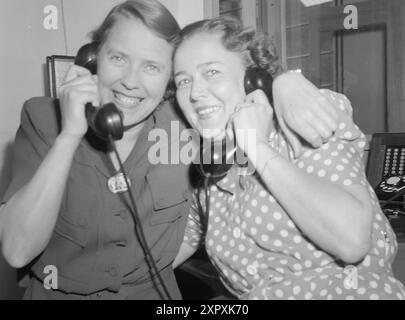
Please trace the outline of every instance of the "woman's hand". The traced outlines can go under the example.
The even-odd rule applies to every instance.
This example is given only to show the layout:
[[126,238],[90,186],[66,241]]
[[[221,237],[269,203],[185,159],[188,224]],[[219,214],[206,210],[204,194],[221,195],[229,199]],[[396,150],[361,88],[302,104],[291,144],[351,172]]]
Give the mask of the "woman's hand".
[[331,137],[337,128],[339,117],[332,103],[309,81],[300,73],[296,72],[288,72],[277,77],[274,81],[273,86],[274,106],[277,118],[281,128],[292,146],[296,157],[300,155],[302,146],[299,137],[305,140],[315,148],[328,141]]
[[91,103],[95,106],[99,106],[99,98],[97,84],[97,76],[93,76],[87,69],[76,65],[74,65],[69,69],[64,82],[59,91],[62,119],[62,133],[68,136],[80,139],[86,133],[88,126],[85,115],[85,106],[87,103]]
[[248,157],[255,156],[256,145],[260,143],[267,143],[270,134],[274,126],[273,123],[273,110],[266,96],[262,90],[256,90],[246,96],[246,101],[236,107],[235,111],[231,119],[237,144],[239,148],[245,152]]

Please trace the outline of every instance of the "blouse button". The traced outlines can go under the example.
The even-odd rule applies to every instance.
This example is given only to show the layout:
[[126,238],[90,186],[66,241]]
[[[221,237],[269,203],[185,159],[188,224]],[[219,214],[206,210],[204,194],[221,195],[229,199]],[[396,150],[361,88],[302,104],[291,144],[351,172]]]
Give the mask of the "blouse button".
[[240,238],[241,234],[241,232],[239,228],[235,228],[233,231],[233,236],[236,238]]
[[258,270],[257,269],[254,265],[251,265],[247,266],[247,271],[250,275],[254,276],[253,275],[257,274]]

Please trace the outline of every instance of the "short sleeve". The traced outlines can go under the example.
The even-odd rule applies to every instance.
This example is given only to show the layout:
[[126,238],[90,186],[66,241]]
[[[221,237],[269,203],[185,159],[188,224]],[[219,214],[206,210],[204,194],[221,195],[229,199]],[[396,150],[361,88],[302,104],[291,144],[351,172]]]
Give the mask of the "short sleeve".
[[202,212],[199,202],[199,193],[197,189],[193,194],[191,206],[185,231],[183,243],[186,243],[192,247],[196,248],[200,247],[203,243],[205,238],[204,229],[204,223],[203,219]]
[[1,203],[4,204],[21,188],[30,180],[38,168],[46,154],[50,148],[49,140],[43,132],[35,125],[35,117],[39,115],[32,115],[35,110],[31,99],[24,104],[21,114],[21,122],[17,132],[13,147],[12,164],[12,172],[11,181],[3,198]]
[[366,179],[363,158],[364,149],[366,144],[366,137],[352,120],[352,108],[350,102],[344,95],[333,92],[329,90],[320,90],[335,106],[340,118],[337,130],[327,143],[316,149],[306,147],[301,157],[296,161],[296,165],[307,173],[340,185],[347,186],[360,184],[365,185],[367,180]]

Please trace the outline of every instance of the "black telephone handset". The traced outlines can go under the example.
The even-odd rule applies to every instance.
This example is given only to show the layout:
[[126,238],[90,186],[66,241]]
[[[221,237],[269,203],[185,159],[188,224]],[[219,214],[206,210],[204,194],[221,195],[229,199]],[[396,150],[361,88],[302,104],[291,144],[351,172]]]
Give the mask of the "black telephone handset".
[[[109,135],[115,140],[120,140],[123,136],[124,129],[123,122],[123,117],[121,113],[114,103],[108,103],[99,108],[96,108],[89,103],[87,103],[85,112],[88,124],[95,134],[101,138],[107,140]],[[96,57],[97,47],[96,43],[88,43],[81,47],[78,52],[74,64],[87,68],[92,74],[96,74],[97,70],[97,61]]]
[[[209,150],[203,144],[202,140],[201,145],[199,172],[206,177],[210,177],[215,179],[219,179],[225,176],[233,164],[230,160],[234,155],[236,149],[235,145],[236,141],[230,141],[228,136],[221,141],[215,142],[208,146]],[[271,105],[273,103],[272,86],[273,79],[270,73],[264,69],[259,67],[253,67],[247,69],[245,73],[244,84],[246,95],[254,91],[254,90],[261,89],[266,95]],[[205,155],[209,151],[210,158],[208,162]]]

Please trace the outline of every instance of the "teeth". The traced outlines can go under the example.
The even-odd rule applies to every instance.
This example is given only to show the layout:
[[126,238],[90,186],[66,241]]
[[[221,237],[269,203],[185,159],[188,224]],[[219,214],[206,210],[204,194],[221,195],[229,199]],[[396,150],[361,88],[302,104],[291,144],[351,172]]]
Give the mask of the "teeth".
[[202,116],[215,112],[221,108],[217,106],[213,107],[211,107],[205,108],[201,110],[200,110],[197,112],[199,116]]
[[140,102],[141,102],[142,99],[138,98],[135,98],[126,96],[116,93],[115,92],[115,96],[117,100],[121,103],[125,104],[126,105],[134,105]]

